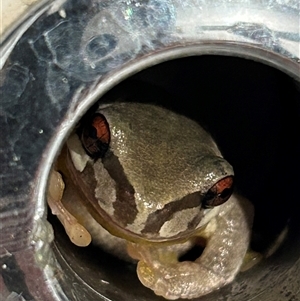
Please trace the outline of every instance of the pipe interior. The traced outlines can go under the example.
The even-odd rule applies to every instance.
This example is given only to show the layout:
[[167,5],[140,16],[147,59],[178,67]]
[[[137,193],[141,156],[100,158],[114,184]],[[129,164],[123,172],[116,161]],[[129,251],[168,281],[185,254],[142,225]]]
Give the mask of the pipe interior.
[[[239,192],[251,200],[255,207],[255,217],[253,230],[252,249],[263,253],[288,225],[289,232],[284,243],[271,257],[252,269],[237,276],[235,282],[250,281],[254,275],[259,275],[277,255],[287,264],[293,265],[300,253],[300,234],[299,227],[300,215],[296,208],[297,185],[299,181],[299,143],[298,134],[300,115],[299,105],[300,93],[294,81],[285,73],[261,63],[236,57],[214,56],[194,56],[165,62],[144,70],[125,80],[106,93],[99,101],[115,101],[121,98],[125,101],[148,102],[164,106],[198,121],[206,129],[212,134],[226,159],[234,166],[236,187]],[[78,248],[70,243],[62,227],[55,218],[49,214],[49,219],[55,230],[55,240],[53,249],[60,264],[64,267],[66,283],[71,283],[75,277],[79,286],[74,289],[74,295],[84,292],[95,300],[103,300],[102,295],[111,300],[140,300],[140,295],[145,300],[162,300],[140,284],[135,273],[135,266],[121,261],[92,246],[85,248]],[[212,300],[229,292],[230,286],[198,300]],[[252,292],[253,296],[266,288],[258,287]]]

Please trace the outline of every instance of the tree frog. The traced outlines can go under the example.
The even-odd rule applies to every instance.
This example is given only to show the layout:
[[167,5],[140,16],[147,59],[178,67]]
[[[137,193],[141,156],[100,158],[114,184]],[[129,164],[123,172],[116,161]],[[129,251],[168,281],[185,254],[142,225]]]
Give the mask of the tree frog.
[[[51,173],[48,195],[48,203],[53,213],[58,216],[72,242],[79,246],[86,246],[92,241],[109,252],[127,260],[135,260],[137,264],[137,274],[141,282],[157,294],[171,300],[181,298],[192,299],[209,293],[231,282],[239,271],[249,244],[253,215],[253,208],[249,201],[233,191],[233,168],[223,157],[212,137],[195,121],[156,105],[149,104],[116,102],[99,106],[93,114],[88,115],[74,131],[67,141],[56,166]],[[199,245],[205,247],[196,260],[181,260],[182,256],[194,247]]]

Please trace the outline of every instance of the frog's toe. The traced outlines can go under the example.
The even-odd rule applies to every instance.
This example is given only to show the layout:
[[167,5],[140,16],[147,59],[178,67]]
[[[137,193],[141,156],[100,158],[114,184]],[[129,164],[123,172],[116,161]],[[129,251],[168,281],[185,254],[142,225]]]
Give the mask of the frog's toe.
[[92,239],[90,234],[83,226],[78,223],[75,223],[77,224],[71,226],[70,228],[66,228],[66,231],[71,241],[76,245],[80,247],[84,247],[88,246],[91,242]]
[[157,281],[157,276],[153,269],[143,261],[139,261],[137,268],[137,274],[139,279],[143,285],[149,288],[153,289],[154,286]]
[[156,295],[161,296],[162,296],[167,299],[172,300],[178,299],[178,295],[177,294],[173,294],[173,290],[171,290],[168,286],[168,281],[164,278],[168,278],[168,276],[162,274],[160,270],[153,268],[149,266],[144,262],[140,261],[138,265],[137,273],[140,280],[143,285],[153,290]]

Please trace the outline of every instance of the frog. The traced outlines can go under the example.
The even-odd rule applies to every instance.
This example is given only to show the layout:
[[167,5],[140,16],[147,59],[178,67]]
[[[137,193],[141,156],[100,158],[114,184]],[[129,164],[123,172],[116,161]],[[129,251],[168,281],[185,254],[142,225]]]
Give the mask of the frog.
[[[223,157],[214,139],[199,123],[192,119],[156,104],[146,103],[116,101],[111,103],[101,104],[81,121],[67,140],[56,163],[51,172],[47,197],[48,204],[53,214],[57,215],[70,239],[76,246],[84,247],[92,243],[120,258],[136,264],[136,272],[141,283],[157,295],[169,300],[197,298],[212,292],[232,282],[240,270],[250,242],[254,211],[252,203],[237,192],[234,186],[234,169]],[[182,259],[189,251],[199,246],[201,250],[195,259]]]

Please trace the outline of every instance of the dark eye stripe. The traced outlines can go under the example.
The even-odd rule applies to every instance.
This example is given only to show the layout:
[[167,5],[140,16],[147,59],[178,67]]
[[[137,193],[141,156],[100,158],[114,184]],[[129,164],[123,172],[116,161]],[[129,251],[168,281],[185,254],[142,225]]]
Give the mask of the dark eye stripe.
[[201,216],[200,215],[201,199],[199,191],[194,193],[190,194],[179,200],[174,201],[165,205],[163,209],[158,210],[154,212],[149,215],[144,228],[141,232],[144,234],[157,234],[166,221],[172,220],[174,214],[185,209],[199,207],[199,216],[195,216],[195,218],[189,223],[189,227],[196,227],[198,223],[196,222],[201,220]]
[[124,227],[134,222],[138,212],[136,205],[135,198],[135,191],[133,187],[129,182],[125,174],[122,166],[119,161],[118,157],[114,155],[110,150],[102,160],[103,166],[108,172],[110,176],[116,183],[116,199],[113,203],[114,211],[114,219]]

